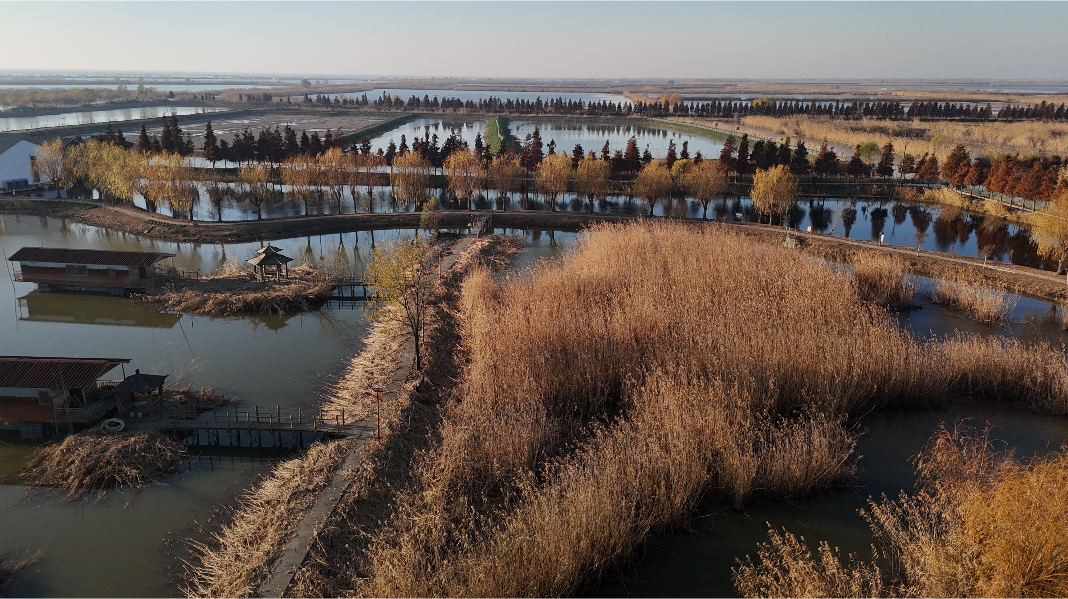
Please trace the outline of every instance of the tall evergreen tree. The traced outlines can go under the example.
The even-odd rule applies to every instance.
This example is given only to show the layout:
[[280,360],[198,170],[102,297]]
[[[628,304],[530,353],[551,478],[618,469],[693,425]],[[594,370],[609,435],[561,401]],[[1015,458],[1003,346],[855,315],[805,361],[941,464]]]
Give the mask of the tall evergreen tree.
[[210,119],[206,124],[204,137],[203,156],[205,159],[211,161],[213,168],[218,158],[218,150],[217,139],[213,131]]
[[628,140],[625,148],[624,155],[625,168],[629,171],[636,172],[640,170],[642,165],[641,155],[637,144],[636,137],[632,135]]
[[750,147],[747,133],[743,133],[738,146],[737,155],[735,162],[735,169],[740,175],[744,175],[750,173],[750,155],[749,153]]
[[894,148],[891,141],[887,141],[883,148],[882,148],[880,160],[876,168],[876,173],[881,176],[886,177],[892,176],[894,171]]
[[721,150],[719,157],[720,164],[727,170],[736,170],[735,156],[737,139],[732,135],[728,135]]
[[670,169],[678,159],[677,153],[677,149],[675,143],[672,138],[669,142],[665,159],[665,164],[670,171]]
[[152,144],[151,139],[148,134],[146,125],[142,124],[137,146],[137,150],[143,153],[149,153],[152,149]]

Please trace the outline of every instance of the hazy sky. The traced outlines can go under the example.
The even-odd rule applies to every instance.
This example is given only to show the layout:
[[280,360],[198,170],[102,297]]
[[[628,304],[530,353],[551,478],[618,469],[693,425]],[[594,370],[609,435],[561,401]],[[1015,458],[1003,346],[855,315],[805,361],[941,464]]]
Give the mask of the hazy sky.
[[583,2],[427,2],[117,2],[0,2],[0,70],[126,70],[147,73],[174,72],[333,74],[488,77],[926,78],[1068,79],[1068,2],[1007,3],[993,2],[784,2]]

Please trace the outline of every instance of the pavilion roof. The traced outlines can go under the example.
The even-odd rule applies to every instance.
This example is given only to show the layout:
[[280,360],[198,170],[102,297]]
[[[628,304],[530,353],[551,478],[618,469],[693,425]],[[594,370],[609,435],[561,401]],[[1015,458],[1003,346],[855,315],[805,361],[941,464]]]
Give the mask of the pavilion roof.
[[114,388],[112,392],[122,392],[145,393],[153,391],[163,385],[168,375],[143,374],[138,371],[134,374],[127,377]]

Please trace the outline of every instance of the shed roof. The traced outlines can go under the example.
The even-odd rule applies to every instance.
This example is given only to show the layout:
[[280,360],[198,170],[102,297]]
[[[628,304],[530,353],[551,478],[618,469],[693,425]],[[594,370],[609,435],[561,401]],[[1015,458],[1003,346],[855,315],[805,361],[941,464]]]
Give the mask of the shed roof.
[[138,371],[134,374],[127,377],[114,388],[112,392],[122,392],[145,393],[153,391],[163,385],[168,375],[143,374]]
[[146,252],[76,249],[33,247],[23,247],[8,258],[11,261],[51,262],[55,263],[97,265],[118,265],[136,267],[148,267],[165,258],[174,257],[175,254],[160,252]]
[[90,387],[99,377],[122,363],[129,363],[131,359],[103,358],[28,357],[24,356],[0,356],[0,387],[27,388],[51,388],[82,389]]
[[26,138],[23,134],[10,133],[0,133],[0,154],[2,154],[22,140]]

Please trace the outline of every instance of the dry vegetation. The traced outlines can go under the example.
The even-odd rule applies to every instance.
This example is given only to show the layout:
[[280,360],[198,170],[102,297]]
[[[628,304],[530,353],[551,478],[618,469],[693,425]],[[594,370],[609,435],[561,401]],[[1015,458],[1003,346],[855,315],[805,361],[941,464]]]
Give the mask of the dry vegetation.
[[101,494],[112,489],[125,487],[139,489],[178,471],[185,456],[185,450],[181,444],[155,431],[121,434],[106,434],[92,430],[65,437],[62,441],[37,449],[22,474],[34,485],[67,490],[66,500],[78,500],[95,492]]
[[277,281],[259,282],[250,270],[228,269],[216,275],[196,281],[182,280],[146,296],[149,301],[161,303],[165,309],[182,312],[220,316],[229,316],[245,314],[284,314],[312,310],[332,296],[334,275],[309,265],[302,265],[289,270],[290,278]]
[[905,260],[897,256],[881,252],[864,251],[854,254],[851,260],[853,268],[853,276],[859,297],[878,305],[893,309],[905,309],[915,307],[915,278],[909,274],[909,265]]
[[345,412],[353,421],[360,420],[374,414],[375,408],[374,395],[370,390],[375,386],[384,388],[392,381],[407,335],[403,324],[395,320],[381,320],[375,322],[371,331],[366,338],[363,351],[351,360],[344,374],[329,390],[323,404],[324,410],[336,413]]
[[960,312],[967,318],[976,322],[993,325],[1000,325],[1006,323],[1018,300],[1018,296],[999,290],[983,286],[971,272],[961,269],[956,272],[939,279],[934,290],[931,294],[931,301],[945,305]]
[[294,533],[318,498],[319,494],[331,481],[335,471],[351,447],[351,441],[314,444],[304,456],[282,463],[265,479],[240,499],[232,521],[207,543],[193,543],[196,566],[189,566],[187,573],[188,585],[185,591],[191,597],[251,597],[257,588],[268,576],[273,562],[281,553],[290,536]]
[[1010,453],[996,452],[990,441],[988,430],[978,434],[962,426],[951,430],[942,427],[917,459],[919,493],[871,503],[864,515],[874,534],[873,559],[868,563],[851,556],[846,564],[825,542],[820,544],[819,559],[814,559],[804,542],[786,532],[769,531],[770,543],[760,546],[756,563],[748,557],[735,569],[735,586],[744,597],[783,596],[1038,597],[1068,595],[1068,501],[1068,454],[1061,452],[1020,463],[1012,460]]
[[803,115],[781,118],[766,116],[747,116],[740,121],[745,125],[772,131],[780,135],[806,138],[851,147],[863,142],[875,140],[881,145],[889,139],[899,151],[906,143],[914,156],[929,151],[943,160],[955,144],[962,143],[975,152],[989,156],[1018,153],[1023,156],[1040,154],[1065,156],[1068,152],[1068,123],[1030,121],[1020,122],[965,122],[947,121],[925,122],[892,122],[874,119],[848,120]]
[[[936,405],[946,396],[980,390],[979,396],[1014,401],[1042,410],[1064,411],[1063,385],[1068,367],[1050,348],[1001,345],[971,337],[921,344],[899,329],[882,309],[860,300],[853,277],[785,248],[760,246],[716,226],[640,223],[597,226],[564,260],[500,282],[483,269],[469,276],[458,304],[465,364],[458,386],[425,450],[418,451],[402,489],[372,491],[378,483],[365,479],[363,500],[351,500],[312,569],[295,588],[306,594],[408,595],[560,595],[577,593],[633,551],[650,531],[684,524],[696,502],[708,492],[738,506],[756,496],[794,498],[839,484],[851,475],[855,419],[877,406]],[[395,457],[386,470],[406,469]],[[1015,352],[1019,358],[1004,364],[1004,354]],[[947,369],[947,355],[961,356]]]
[[0,554],[0,593],[6,593],[7,589],[12,585],[19,573],[27,567],[38,561],[41,557],[41,553],[39,552],[20,558],[14,556],[10,553]]
[[[304,506],[313,503],[331,467],[324,459],[325,448],[317,455],[286,463],[276,469],[270,480],[249,494],[234,511],[233,521],[211,543],[196,545],[196,567],[191,567],[186,592],[192,596],[239,596],[253,594],[265,579],[272,563],[303,516]],[[392,484],[407,475],[407,464],[418,445],[426,442],[427,422],[435,421],[437,410],[432,397],[442,390],[433,385],[420,385],[420,377],[413,377],[403,386],[395,400],[383,405],[383,441],[370,446],[340,507],[317,535],[318,546],[329,545],[338,528],[338,520],[344,521],[345,540],[329,550],[332,562],[359,543],[356,524],[347,521],[347,506],[351,501],[366,506],[368,491],[388,496]],[[484,264],[503,266],[521,244],[518,239],[489,236],[472,243],[438,285],[429,305],[424,337],[429,350],[423,376],[440,381],[455,377],[449,358],[456,345],[453,303],[465,270]],[[373,384],[386,384],[393,378],[405,331],[377,324],[360,355],[354,358],[344,378],[336,385],[329,400],[350,409],[367,411],[370,404],[362,391]],[[311,581],[303,568],[297,575],[298,585],[319,585],[320,576]],[[401,464],[389,455],[396,451],[407,456]],[[309,563],[323,566],[320,559],[314,553]],[[317,591],[320,596],[339,594],[335,591]],[[343,562],[333,567],[346,567]]]

